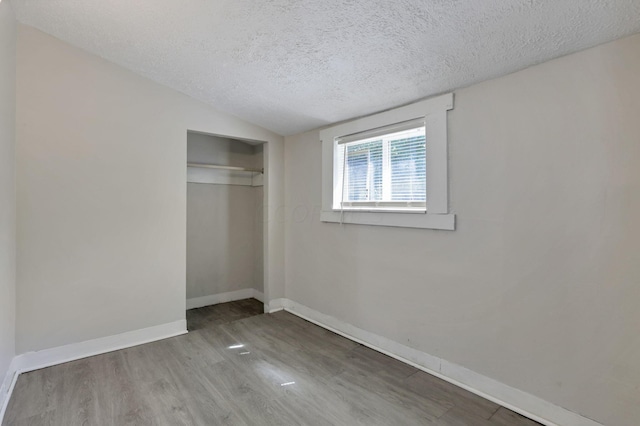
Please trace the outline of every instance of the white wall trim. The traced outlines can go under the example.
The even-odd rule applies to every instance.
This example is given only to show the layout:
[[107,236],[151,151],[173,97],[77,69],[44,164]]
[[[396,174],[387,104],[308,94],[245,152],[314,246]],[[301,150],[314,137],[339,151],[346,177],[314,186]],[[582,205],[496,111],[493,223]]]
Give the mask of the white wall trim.
[[410,213],[366,212],[346,211],[342,214],[338,211],[321,211],[321,222],[345,223],[348,224],[375,225],[395,227],[423,228],[428,229],[455,230],[455,214],[438,214]]
[[[422,370],[548,426],[604,426],[599,423],[537,397],[445,360],[403,345],[394,341],[359,328],[333,317],[326,315],[293,301],[283,298],[270,301],[267,309],[270,314],[283,309],[322,327]],[[30,352],[14,357],[0,388],[0,423],[2,422],[8,403],[19,374],[75,360],[139,345],[187,333],[185,319],[174,322],[106,337],[34,352]],[[245,289],[251,291],[252,297],[262,294],[254,289]]]
[[283,309],[311,322],[336,333],[415,367],[534,420],[548,426],[603,426],[602,424],[535,396],[445,360],[406,346],[394,341],[356,327],[333,317],[326,315],[288,299],[277,299],[269,303],[272,312]]
[[43,350],[34,352],[28,352],[14,357],[2,385],[2,395],[0,395],[0,424],[2,422],[7,405],[16,383],[18,376],[23,373],[84,358],[102,354],[164,339],[187,333],[186,320],[184,319],[164,324],[105,337]]
[[0,387],[0,424],[2,424],[7,407],[9,401],[17,380],[19,374],[16,368],[16,357],[14,357],[11,363]]
[[264,303],[264,294],[261,292],[253,288],[246,288],[240,290],[210,295],[188,299],[186,301],[186,308],[187,310],[234,301],[252,298],[254,298]]
[[287,299],[281,298],[279,299],[274,299],[270,301],[267,305],[266,312],[268,313],[272,313],[280,311],[284,309],[288,306],[290,306],[289,300]]
[[[187,333],[186,320],[180,320],[174,322],[106,337],[43,350],[35,352],[30,352],[14,357],[0,386],[0,423],[1,423],[18,376],[23,373],[84,358],[180,335]],[[250,288],[226,293],[187,300],[187,309],[249,298],[255,298],[264,304],[264,294],[256,289]]]
[[16,369],[19,374],[63,363],[135,346],[180,335],[187,334],[186,319],[173,322],[105,337],[43,350],[19,355],[14,358],[16,362]]

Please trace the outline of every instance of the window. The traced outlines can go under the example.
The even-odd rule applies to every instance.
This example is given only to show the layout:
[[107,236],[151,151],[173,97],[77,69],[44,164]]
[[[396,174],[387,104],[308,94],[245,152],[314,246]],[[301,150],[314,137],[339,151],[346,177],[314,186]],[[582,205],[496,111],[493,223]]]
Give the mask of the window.
[[380,209],[426,211],[426,140],[424,119],[420,119],[334,139],[335,147],[334,169],[336,169],[339,183],[334,194],[334,209],[367,209],[371,210]]
[[322,221],[331,222],[442,229],[454,229],[454,215],[448,213],[448,204],[446,114],[453,106],[453,94],[448,94],[322,130],[320,134],[323,146],[323,178]]

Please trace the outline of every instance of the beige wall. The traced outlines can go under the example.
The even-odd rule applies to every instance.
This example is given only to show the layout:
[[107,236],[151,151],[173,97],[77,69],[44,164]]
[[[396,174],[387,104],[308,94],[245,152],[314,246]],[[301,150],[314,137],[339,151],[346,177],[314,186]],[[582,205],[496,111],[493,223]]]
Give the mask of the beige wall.
[[249,186],[189,183],[187,191],[187,299],[246,289],[254,287],[254,244],[255,188]]
[[[186,129],[268,142],[266,149],[273,168],[282,168],[282,137],[222,113],[188,97],[159,85],[24,25],[18,25],[17,124],[18,253],[17,348],[19,353],[77,342],[184,319],[185,315],[186,237]],[[265,191],[274,207],[267,210],[267,235],[272,237],[273,249],[282,252],[282,224],[272,220],[282,195],[282,176],[270,175]],[[270,265],[266,280],[279,279],[275,286],[282,289],[283,264],[276,257]]]
[[[15,354],[15,298],[16,208],[15,179],[15,79],[16,64],[15,60],[16,38],[16,24],[10,4],[6,1],[0,4],[0,388],[12,358]],[[3,398],[0,394],[0,406]]]
[[449,114],[451,210],[457,214],[456,232],[321,223],[318,216],[321,194],[321,146],[317,130],[285,139],[286,240],[286,297],[359,327],[461,365],[608,425],[634,426],[640,418],[640,308],[640,67],[640,34],[455,92],[455,109]]
[[[262,222],[262,202],[263,192],[261,187],[234,185],[198,183],[189,183],[187,190],[187,299],[195,298],[251,288],[263,291]],[[256,168],[263,168],[262,154],[262,145],[254,146],[238,141],[206,135],[189,133],[188,138],[187,158],[189,162]]]

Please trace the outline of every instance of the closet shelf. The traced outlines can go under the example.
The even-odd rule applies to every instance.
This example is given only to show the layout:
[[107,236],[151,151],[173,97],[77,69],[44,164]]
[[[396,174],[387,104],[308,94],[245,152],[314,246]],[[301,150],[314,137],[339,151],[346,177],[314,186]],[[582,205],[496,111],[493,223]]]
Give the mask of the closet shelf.
[[263,174],[265,169],[254,169],[242,167],[219,165],[200,163],[187,163],[187,167],[192,167],[201,168],[218,169],[236,171],[255,173],[259,173]]

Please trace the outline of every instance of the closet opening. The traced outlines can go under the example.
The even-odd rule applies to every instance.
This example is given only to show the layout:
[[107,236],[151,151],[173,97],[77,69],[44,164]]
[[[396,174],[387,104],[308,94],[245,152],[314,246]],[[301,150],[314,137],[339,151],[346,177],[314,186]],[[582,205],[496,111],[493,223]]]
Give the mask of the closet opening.
[[263,143],[188,131],[187,136],[187,239],[186,290],[187,324],[189,331],[254,315],[264,313],[264,187],[264,170]]

